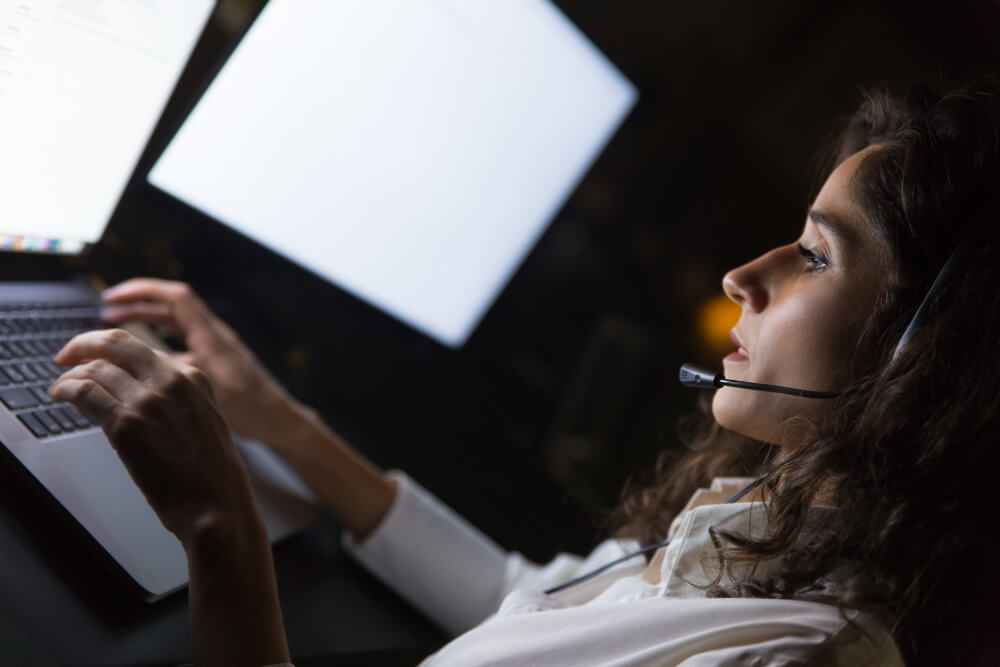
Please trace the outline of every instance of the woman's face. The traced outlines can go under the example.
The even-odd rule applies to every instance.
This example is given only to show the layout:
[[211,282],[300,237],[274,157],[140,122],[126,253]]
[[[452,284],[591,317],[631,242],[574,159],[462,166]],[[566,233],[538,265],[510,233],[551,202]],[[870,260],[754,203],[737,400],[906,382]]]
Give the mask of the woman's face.
[[[722,360],[726,378],[815,390],[836,390],[850,386],[852,366],[861,329],[887,279],[883,268],[884,248],[852,194],[851,180],[869,147],[846,160],[834,170],[815,199],[798,242],[776,248],[725,275],[722,286],[729,297],[742,307],[742,315],[732,334],[738,350]],[[829,408],[830,400],[811,399],[729,387],[718,388],[712,403],[713,415],[721,425],[759,440],[791,447],[801,444],[804,433],[802,422],[789,421],[798,416],[816,418]]]

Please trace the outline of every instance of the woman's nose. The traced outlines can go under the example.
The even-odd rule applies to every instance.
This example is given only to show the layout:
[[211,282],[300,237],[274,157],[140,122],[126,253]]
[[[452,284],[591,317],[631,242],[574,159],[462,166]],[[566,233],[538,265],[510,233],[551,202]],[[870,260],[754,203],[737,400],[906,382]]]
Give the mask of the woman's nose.
[[779,255],[782,248],[777,248],[748,263],[727,272],[723,278],[722,285],[727,296],[742,307],[753,312],[760,312],[766,307],[769,299],[770,284],[773,280],[773,274],[779,263]]

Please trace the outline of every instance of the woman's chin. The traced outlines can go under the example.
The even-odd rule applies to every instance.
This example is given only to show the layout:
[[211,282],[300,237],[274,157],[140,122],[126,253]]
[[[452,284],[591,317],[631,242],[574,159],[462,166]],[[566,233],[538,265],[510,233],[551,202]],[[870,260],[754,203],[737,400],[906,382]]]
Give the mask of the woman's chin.
[[802,408],[812,406],[801,402],[810,400],[726,387],[717,389],[712,401],[712,413],[717,423],[727,429],[756,440],[794,449],[802,444],[811,432],[810,425],[818,416]]
[[716,390],[712,400],[712,413],[717,423],[729,430],[753,437],[747,430],[753,430],[749,419],[752,413],[746,397],[742,396],[739,389],[728,387],[723,387]]
[[715,391],[712,402],[712,413],[717,423],[729,430],[762,442],[774,442],[776,436],[774,425],[777,420],[770,418],[773,406],[769,405],[769,396],[756,392],[730,387],[723,387]]

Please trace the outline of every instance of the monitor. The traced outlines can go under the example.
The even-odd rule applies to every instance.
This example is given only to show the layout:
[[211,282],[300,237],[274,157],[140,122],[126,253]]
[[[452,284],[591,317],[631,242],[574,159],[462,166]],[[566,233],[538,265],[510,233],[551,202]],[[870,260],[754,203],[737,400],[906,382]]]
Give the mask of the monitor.
[[321,276],[446,345],[462,345],[638,99],[636,89],[549,0],[269,0],[147,177],[156,187]]
[[100,238],[112,215],[194,45],[214,5],[215,0],[0,0],[0,250],[39,252],[74,253]]

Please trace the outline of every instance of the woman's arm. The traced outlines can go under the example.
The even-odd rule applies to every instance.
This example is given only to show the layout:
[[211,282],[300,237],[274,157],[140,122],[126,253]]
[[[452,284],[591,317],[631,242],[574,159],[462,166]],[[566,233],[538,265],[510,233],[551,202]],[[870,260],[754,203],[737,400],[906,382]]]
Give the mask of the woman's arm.
[[155,352],[122,330],[83,333],[72,340],[55,358],[59,364],[72,367],[49,388],[54,399],[73,403],[99,423],[128,471],[166,528],[178,537],[188,557],[190,580],[190,609],[196,661],[202,664],[241,665],[288,662],[288,655],[267,535],[255,502],[248,474],[217,406],[210,382],[202,372]]
[[258,516],[206,522],[185,545],[189,566],[189,607],[193,648],[198,663],[208,665],[260,665],[290,662],[285,637],[267,532]]
[[296,402],[290,402],[283,405],[274,417],[283,435],[270,444],[271,448],[288,463],[324,506],[328,508],[357,541],[363,540],[383,519],[392,505],[396,494],[395,484],[383,471],[359,454],[325,424],[315,411]]
[[319,499],[356,538],[363,538],[378,524],[391,505],[395,494],[394,486],[379,469],[356,452],[320,420],[315,412],[295,400],[262,365],[231,328],[214,315],[187,285],[177,282],[141,278],[127,281],[104,292],[106,307],[102,314],[109,323],[118,324],[136,321],[166,327],[185,340],[188,350],[173,357],[201,369],[212,382],[222,414],[235,432],[268,445],[289,464]]

